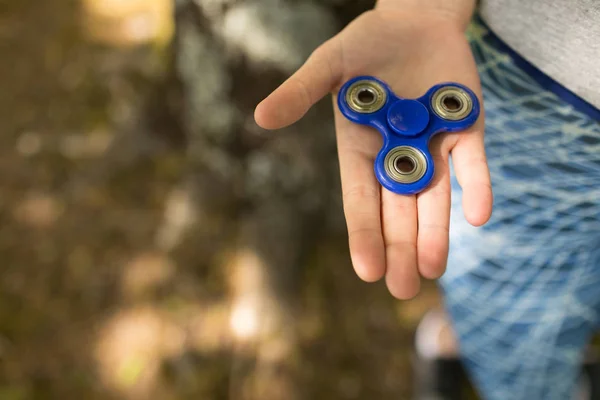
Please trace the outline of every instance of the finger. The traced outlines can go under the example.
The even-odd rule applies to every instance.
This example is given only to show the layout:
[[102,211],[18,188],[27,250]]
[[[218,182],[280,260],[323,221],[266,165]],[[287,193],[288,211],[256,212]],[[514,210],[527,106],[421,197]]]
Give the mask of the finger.
[[436,137],[431,143],[430,148],[435,164],[435,172],[434,177],[429,187],[417,196],[418,223],[417,250],[418,269],[421,276],[428,279],[437,279],[445,272],[449,245],[449,231],[451,200],[450,177],[448,162],[448,150],[442,147],[442,137]]
[[420,288],[420,280],[417,268],[417,255],[416,251],[417,227],[416,197],[399,195],[382,188],[382,220],[386,254],[386,284],[391,294],[398,299],[409,299],[416,296]]
[[339,40],[334,37],[316,49],[301,68],[258,105],[255,111],[255,119],[258,125],[266,129],[279,129],[297,121],[318,101],[331,91],[341,81],[341,51]]
[[344,210],[349,236],[349,244],[352,261],[355,271],[360,278],[368,282],[376,281],[382,278],[385,272],[385,252],[381,226],[380,201],[380,187],[373,172],[373,163],[374,157],[381,145],[381,139],[377,133],[366,127],[350,123],[336,109],[335,116],[341,179],[343,196]]
[[485,224],[491,216],[493,203],[493,196],[490,175],[486,159],[483,136],[483,132],[471,132],[461,136],[452,150],[452,161],[458,182],[463,190],[463,208],[465,216],[468,222],[475,226],[479,226]]

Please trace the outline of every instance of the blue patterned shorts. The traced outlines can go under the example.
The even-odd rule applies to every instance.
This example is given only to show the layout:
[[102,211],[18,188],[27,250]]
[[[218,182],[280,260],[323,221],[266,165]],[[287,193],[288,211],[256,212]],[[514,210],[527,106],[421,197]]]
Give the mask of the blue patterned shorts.
[[600,124],[540,85],[519,67],[482,25],[475,23],[470,30],[473,50],[478,63],[482,81],[486,114],[486,145],[495,197],[493,216],[488,224],[481,228],[471,227],[462,216],[460,188],[454,181],[451,229],[451,248],[447,273],[441,280],[447,307],[460,341],[461,354],[483,398],[494,400],[570,399],[579,370],[583,349],[600,323]]

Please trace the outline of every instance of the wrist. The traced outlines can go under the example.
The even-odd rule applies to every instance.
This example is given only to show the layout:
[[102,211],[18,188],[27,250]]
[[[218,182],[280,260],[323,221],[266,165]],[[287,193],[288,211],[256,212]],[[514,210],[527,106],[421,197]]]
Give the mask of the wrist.
[[462,30],[465,30],[470,21],[476,6],[477,0],[377,0],[375,10],[393,13],[408,14],[435,24],[438,21],[453,24]]

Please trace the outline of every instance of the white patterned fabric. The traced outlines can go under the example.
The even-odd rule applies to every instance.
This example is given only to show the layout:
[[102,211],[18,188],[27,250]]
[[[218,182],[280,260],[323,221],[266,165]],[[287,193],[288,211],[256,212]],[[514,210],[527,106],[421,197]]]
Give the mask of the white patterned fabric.
[[515,66],[511,58],[496,47],[483,26],[474,23],[471,29],[472,46],[481,73],[486,114],[486,145],[495,197],[493,216],[488,224],[481,228],[471,227],[462,216],[460,188],[453,181],[453,203],[451,227],[451,248],[447,272],[441,281],[447,308],[460,341],[461,355],[484,399],[503,400],[570,399],[580,367],[582,351],[600,321],[600,123],[591,119],[540,86],[529,76]]

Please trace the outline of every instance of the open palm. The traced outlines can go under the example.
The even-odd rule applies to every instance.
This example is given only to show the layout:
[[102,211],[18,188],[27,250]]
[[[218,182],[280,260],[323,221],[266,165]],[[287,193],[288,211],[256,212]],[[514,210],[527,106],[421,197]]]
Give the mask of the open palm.
[[[492,193],[483,142],[483,116],[466,132],[437,135],[429,145],[435,161],[435,175],[429,188],[417,195],[407,196],[395,194],[381,187],[373,173],[373,162],[382,145],[380,134],[371,128],[355,124],[345,119],[334,104],[338,148],[344,203],[352,262],[359,277],[366,281],[376,281],[385,276],[388,288],[395,297],[407,300],[419,292],[420,277],[431,279],[439,278],[445,270],[449,243],[450,187],[449,156],[451,152],[456,176],[463,190],[463,207],[467,220],[474,225],[482,225],[490,218],[492,204]],[[409,18],[398,13],[373,10],[363,14],[336,36],[320,46],[297,72],[257,106],[255,117],[258,124],[267,129],[278,129],[293,123],[303,116],[313,104],[329,93],[335,94],[344,81],[359,75],[372,75],[385,81],[400,97],[417,98],[436,83],[451,81],[462,83],[475,91],[481,100],[479,79],[470,48],[461,27],[444,18]]]

